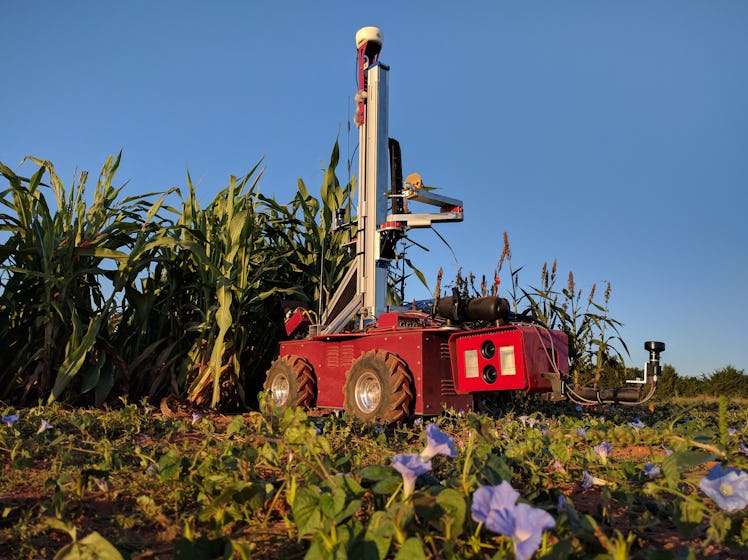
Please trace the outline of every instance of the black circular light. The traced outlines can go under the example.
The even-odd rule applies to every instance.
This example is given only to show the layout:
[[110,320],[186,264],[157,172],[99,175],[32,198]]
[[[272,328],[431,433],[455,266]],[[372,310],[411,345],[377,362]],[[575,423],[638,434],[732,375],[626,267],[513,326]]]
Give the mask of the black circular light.
[[489,364],[483,368],[482,376],[484,381],[488,384],[493,384],[497,379],[498,374],[497,370],[494,366]]
[[491,359],[495,356],[496,348],[494,343],[490,340],[487,340],[482,343],[481,348],[481,352],[482,356],[486,359]]

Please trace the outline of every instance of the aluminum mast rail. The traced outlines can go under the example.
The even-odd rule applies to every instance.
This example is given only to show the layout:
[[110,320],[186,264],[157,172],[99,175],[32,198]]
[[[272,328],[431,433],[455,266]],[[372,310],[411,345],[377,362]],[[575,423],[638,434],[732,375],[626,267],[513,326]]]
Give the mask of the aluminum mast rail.
[[377,61],[383,42],[382,31],[375,27],[364,27],[356,33],[358,81],[356,124],[359,128],[359,152],[356,257],[349,270],[322,317],[320,334],[333,334],[341,331],[347,324],[354,313],[358,315],[357,326],[360,330],[367,319],[372,319],[385,310],[388,261],[380,259],[379,237],[377,233],[377,225],[386,221],[387,210],[388,146],[388,68]]
[[[388,125],[389,93],[388,81],[389,67],[378,61],[384,39],[381,30],[375,27],[364,27],[356,33],[358,80],[356,123],[359,128],[359,151],[356,256],[350,268],[323,314],[318,335],[341,333],[355,313],[357,330],[362,330],[367,322],[387,311],[387,282],[393,242],[401,238],[408,227],[428,227],[434,222],[453,222],[463,220],[462,201],[433,193],[422,187],[419,175],[414,174],[408,177],[418,177],[418,182],[395,185],[389,190],[391,157]],[[441,212],[432,214],[392,213],[391,199],[396,197],[438,206]],[[387,236],[387,248],[383,253],[383,235]]]
[[388,78],[389,68],[378,62],[367,69],[367,83],[366,114],[365,119],[359,129],[359,166],[358,235],[357,256],[359,276],[359,292],[363,298],[359,328],[369,319],[374,319],[386,310],[386,286],[389,261],[381,258],[380,239],[378,232],[379,225],[386,223],[389,167],[388,128]]

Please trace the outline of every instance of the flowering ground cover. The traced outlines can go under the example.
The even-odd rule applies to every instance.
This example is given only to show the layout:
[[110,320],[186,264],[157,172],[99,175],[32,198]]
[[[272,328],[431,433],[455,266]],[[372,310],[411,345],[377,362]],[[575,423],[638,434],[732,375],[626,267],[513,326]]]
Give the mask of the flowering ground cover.
[[442,415],[391,428],[357,424],[340,415],[269,409],[232,416],[192,410],[175,414],[132,402],[106,409],[68,409],[58,406],[19,409],[1,408],[0,441],[0,558],[191,558],[355,558],[359,559],[478,558],[657,558],[748,558],[748,413],[745,402],[678,402],[639,408],[583,409],[531,400],[493,407],[479,414],[445,411]]

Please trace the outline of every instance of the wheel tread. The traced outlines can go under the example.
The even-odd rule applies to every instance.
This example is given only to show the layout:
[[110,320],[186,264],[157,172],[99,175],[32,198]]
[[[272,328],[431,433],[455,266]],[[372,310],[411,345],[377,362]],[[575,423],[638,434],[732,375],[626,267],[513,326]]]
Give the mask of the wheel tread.
[[268,377],[263,385],[266,390],[270,390],[270,375],[276,368],[283,368],[287,370],[286,372],[295,382],[295,400],[288,406],[297,406],[307,410],[312,409],[315,405],[316,393],[316,378],[311,365],[306,359],[299,356],[290,355],[280,357],[273,362],[268,372]]
[[[354,363],[349,373],[354,370],[356,363],[364,363],[373,360],[382,364],[388,373],[388,382],[391,392],[386,398],[391,399],[386,408],[381,413],[379,420],[387,424],[393,424],[407,421],[412,415],[412,409],[415,402],[415,396],[412,384],[412,377],[408,370],[406,362],[394,353],[379,349],[363,353]],[[355,414],[356,409],[349,400],[349,391],[347,382],[344,390],[346,394],[346,410]]]

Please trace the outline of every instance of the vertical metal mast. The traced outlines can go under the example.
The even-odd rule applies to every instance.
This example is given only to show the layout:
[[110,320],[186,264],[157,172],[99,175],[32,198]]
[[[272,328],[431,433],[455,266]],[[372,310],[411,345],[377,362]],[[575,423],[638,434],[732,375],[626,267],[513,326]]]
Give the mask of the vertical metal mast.
[[355,313],[358,328],[362,330],[366,323],[386,310],[386,289],[388,261],[380,258],[380,238],[377,228],[387,220],[388,136],[388,68],[377,61],[382,47],[382,31],[375,27],[364,27],[356,33],[358,86],[356,97],[357,107],[355,121],[359,129],[359,152],[356,257],[321,317],[320,334],[334,334],[342,331]]
[[[375,27],[365,27],[356,32],[358,86],[355,122],[359,129],[359,154],[356,256],[321,317],[319,334],[341,333],[355,313],[358,328],[363,329],[366,323],[387,311],[387,272],[395,243],[407,228],[424,228],[440,222],[457,222],[463,219],[462,201],[434,193],[423,185],[419,173],[411,174],[402,185],[401,173],[393,172],[394,182],[391,194],[389,180],[391,159],[399,166],[400,155],[399,144],[388,136],[388,67],[378,62],[384,39],[381,30]],[[401,201],[415,201],[439,207],[439,213],[410,213]],[[389,204],[390,195],[401,203]],[[394,153],[390,154],[390,144],[394,144]]]
[[358,265],[358,291],[362,298],[360,326],[386,311],[386,295],[388,260],[381,258],[379,227],[387,221],[388,201],[387,197],[389,168],[388,125],[388,67],[378,62],[378,55],[382,45],[382,35],[380,29],[368,27],[359,31],[356,36],[359,53],[360,74],[364,72],[364,83],[359,85],[359,136],[359,165],[357,257]]

